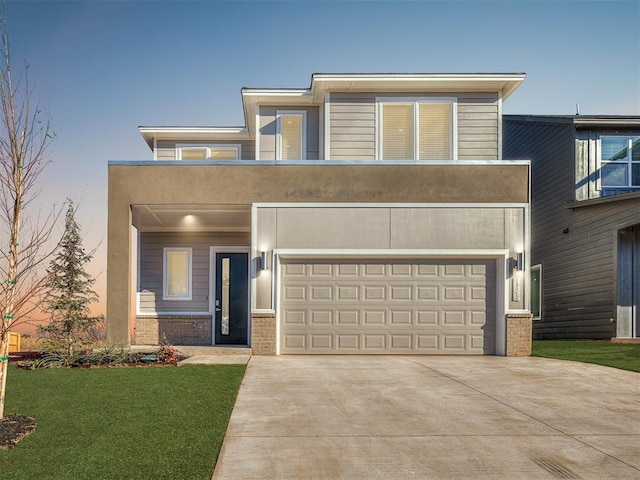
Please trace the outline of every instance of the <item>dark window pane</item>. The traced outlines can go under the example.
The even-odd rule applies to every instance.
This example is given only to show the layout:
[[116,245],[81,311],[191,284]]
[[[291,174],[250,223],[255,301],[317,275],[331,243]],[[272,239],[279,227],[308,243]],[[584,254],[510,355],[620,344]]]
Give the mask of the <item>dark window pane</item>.
[[635,137],[633,138],[632,149],[632,161],[640,161],[640,137]]
[[601,182],[603,187],[610,186],[627,186],[627,164],[615,164],[611,163],[602,165],[601,172]]
[[606,161],[626,160],[628,155],[628,137],[601,137],[601,160]]
[[632,186],[640,186],[640,163],[635,163],[633,164],[632,165]]

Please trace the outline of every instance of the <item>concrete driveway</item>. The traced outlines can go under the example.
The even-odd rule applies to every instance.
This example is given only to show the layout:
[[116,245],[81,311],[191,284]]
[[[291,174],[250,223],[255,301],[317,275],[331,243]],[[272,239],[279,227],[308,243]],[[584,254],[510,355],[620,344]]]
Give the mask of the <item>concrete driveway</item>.
[[414,478],[447,479],[640,479],[640,374],[592,365],[536,358],[397,356],[285,356],[277,357],[252,357],[240,390],[213,479],[397,479]]

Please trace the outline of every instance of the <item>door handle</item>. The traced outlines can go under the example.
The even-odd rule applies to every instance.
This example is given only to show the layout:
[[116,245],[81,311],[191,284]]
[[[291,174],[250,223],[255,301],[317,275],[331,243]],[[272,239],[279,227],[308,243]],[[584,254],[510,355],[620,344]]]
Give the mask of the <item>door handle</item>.
[[215,310],[216,312],[220,312],[223,310],[219,307],[216,307]]

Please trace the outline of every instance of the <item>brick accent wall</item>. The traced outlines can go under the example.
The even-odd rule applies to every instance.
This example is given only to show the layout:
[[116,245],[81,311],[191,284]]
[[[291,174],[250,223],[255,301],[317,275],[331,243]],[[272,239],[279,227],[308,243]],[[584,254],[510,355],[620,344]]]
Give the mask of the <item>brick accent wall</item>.
[[523,356],[531,356],[532,332],[532,320],[533,316],[530,314],[507,314],[506,319],[507,336],[506,356],[516,357]]
[[147,315],[139,315],[136,317],[135,334],[131,344],[140,345],[157,345],[161,343],[166,339],[167,342],[174,345],[212,345],[212,320],[211,316],[194,315],[175,315],[169,316]]
[[252,313],[252,331],[251,335],[252,341],[252,355],[260,355],[264,356],[276,354],[276,318],[275,313]]

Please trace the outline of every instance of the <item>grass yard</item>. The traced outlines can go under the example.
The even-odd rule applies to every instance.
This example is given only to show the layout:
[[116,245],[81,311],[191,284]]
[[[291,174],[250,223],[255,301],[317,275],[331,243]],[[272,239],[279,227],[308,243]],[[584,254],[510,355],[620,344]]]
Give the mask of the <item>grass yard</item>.
[[27,371],[10,366],[5,413],[20,413],[37,419],[37,429],[11,450],[0,450],[0,477],[10,479],[210,479],[245,369],[245,365],[189,365],[181,367],[110,368],[96,369],[47,369]]
[[602,365],[636,372],[640,372],[640,345],[624,344],[618,344],[601,341],[559,340],[533,340],[532,355],[534,356],[590,363]]

